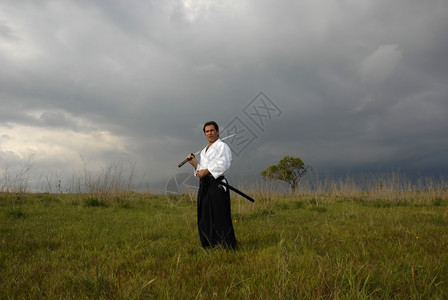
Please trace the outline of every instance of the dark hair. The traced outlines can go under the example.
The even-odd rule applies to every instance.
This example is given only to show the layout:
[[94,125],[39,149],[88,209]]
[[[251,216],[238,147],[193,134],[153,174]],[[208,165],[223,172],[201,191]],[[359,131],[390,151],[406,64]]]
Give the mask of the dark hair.
[[205,127],[211,125],[213,125],[216,131],[219,131],[219,127],[217,123],[214,121],[209,121],[205,123],[203,127],[203,131],[205,132]]

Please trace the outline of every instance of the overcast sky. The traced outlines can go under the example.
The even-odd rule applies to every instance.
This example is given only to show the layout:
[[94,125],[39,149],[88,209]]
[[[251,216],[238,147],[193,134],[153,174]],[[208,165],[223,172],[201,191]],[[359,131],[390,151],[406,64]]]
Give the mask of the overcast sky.
[[162,1],[112,0],[44,1],[0,0],[0,172],[16,167],[32,155],[34,171],[62,177],[84,166],[100,168],[108,163],[120,161],[134,163],[147,185],[163,183],[179,172],[191,171],[189,164],[178,170],[177,165],[190,152],[199,150],[207,143],[202,134],[202,123],[214,119],[222,126],[221,137],[232,131],[223,131],[226,124],[240,132],[240,140],[229,140],[235,153],[231,174],[256,176],[269,165],[275,164],[286,155],[297,156],[316,169],[334,172],[355,172],[395,169],[446,175],[448,168],[448,2],[444,0],[319,0],[259,1],[166,0]]

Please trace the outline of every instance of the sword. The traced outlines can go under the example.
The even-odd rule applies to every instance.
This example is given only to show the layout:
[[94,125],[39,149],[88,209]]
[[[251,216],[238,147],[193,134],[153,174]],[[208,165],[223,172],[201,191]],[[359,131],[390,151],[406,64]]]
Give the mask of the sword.
[[242,196],[248,200],[252,202],[255,202],[255,200],[249,196],[237,189],[222,181],[218,183],[226,187]]
[[[187,159],[186,159],[180,163],[178,165],[179,168],[183,166],[185,163],[189,161],[188,157]],[[236,133],[234,134],[232,134],[221,139],[223,141],[228,139],[236,135]],[[194,153],[190,153],[194,156],[199,155],[202,150],[202,149]]]

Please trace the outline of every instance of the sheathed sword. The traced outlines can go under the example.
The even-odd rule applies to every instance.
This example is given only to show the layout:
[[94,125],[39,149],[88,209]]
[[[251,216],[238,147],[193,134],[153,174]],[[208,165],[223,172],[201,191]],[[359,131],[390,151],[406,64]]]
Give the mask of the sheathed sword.
[[252,202],[255,202],[255,200],[251,197],[237,189],[229,185],[229,184],[222,181],[218,183],[226,187],[242,196],[248,200]]
[[[178,164],[178,166],[179,168],[183,166],[185,163],[189,161],[189,160],[187,157],[185,160]],[[236,133],[234,134],[232,134],[225,137],[220,140],[222,141],[226,140],[236,135]],[[199,155],[202,150],[202,149],[194,153],[190,153],[194,156]]]

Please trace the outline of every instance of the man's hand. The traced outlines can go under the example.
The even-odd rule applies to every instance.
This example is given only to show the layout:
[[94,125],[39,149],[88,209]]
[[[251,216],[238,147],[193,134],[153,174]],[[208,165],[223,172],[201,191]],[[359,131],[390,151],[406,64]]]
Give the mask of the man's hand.
[[187,158],[189,163],[196,169],[197,165],[197,161],[195,159],[195,155],[192,153],[188,155]]
[[200,178],[202,178],[208,174],[209,174],[209,170],[207,169],[200,169],[202,170],[198,170],[196,173],[196,176]]

